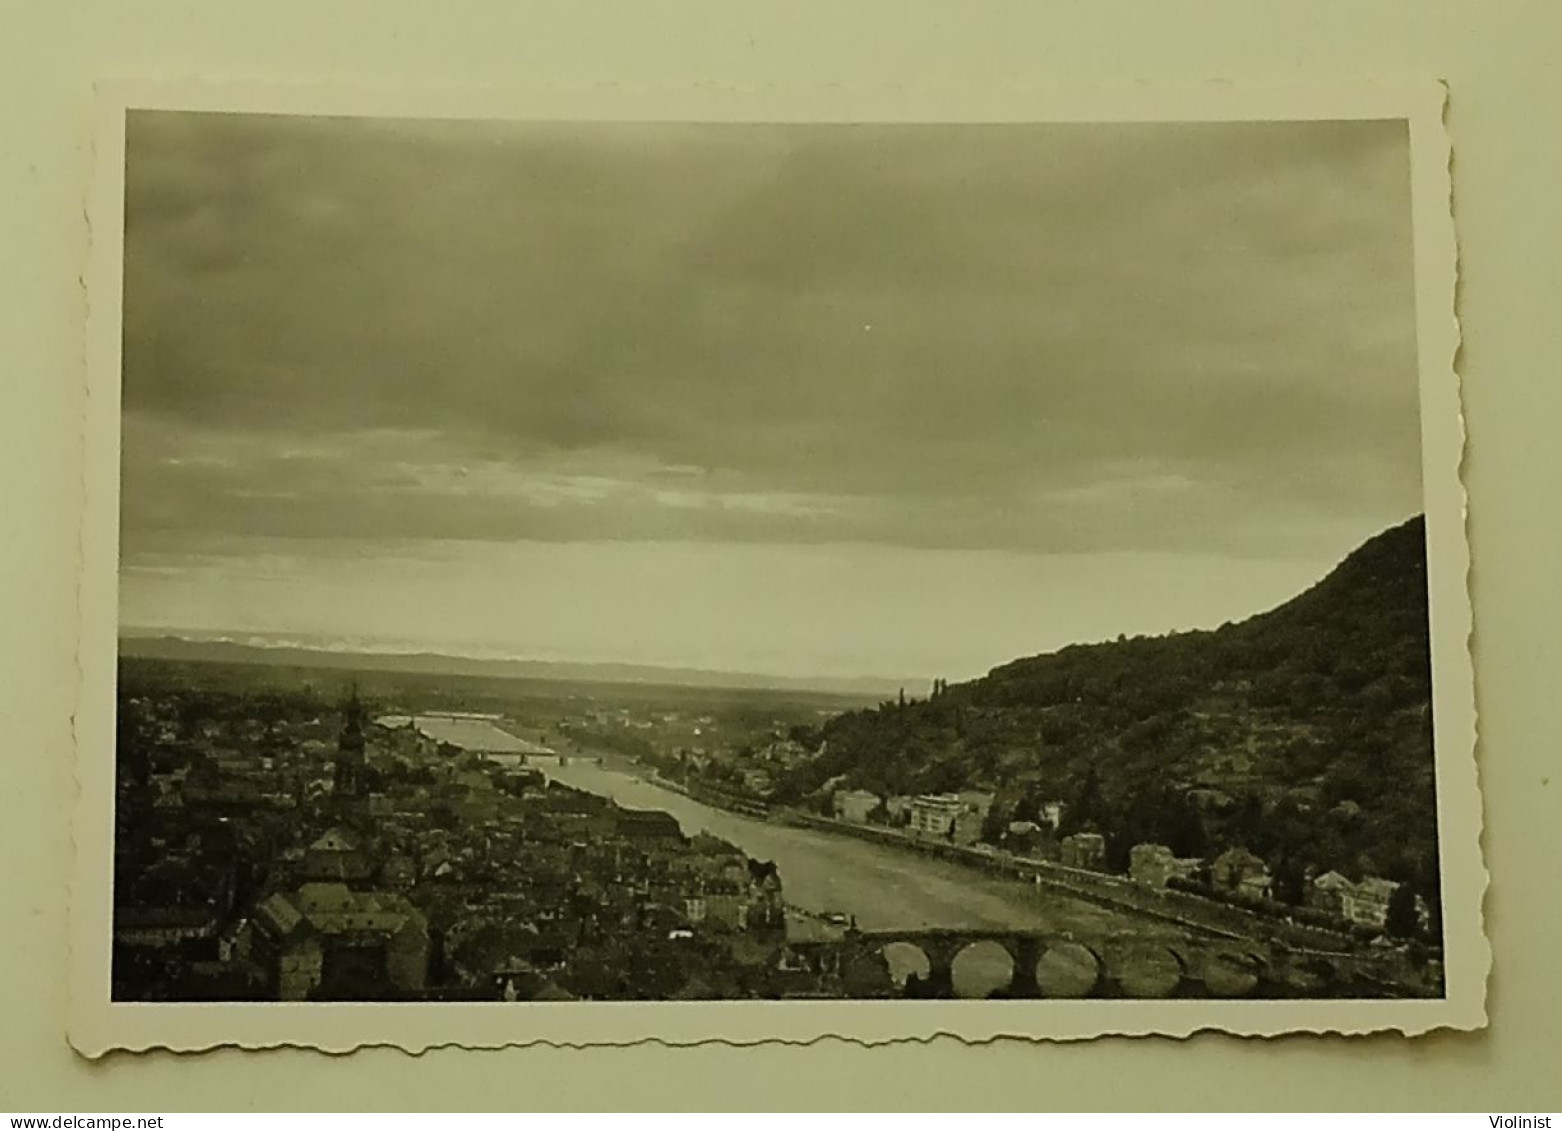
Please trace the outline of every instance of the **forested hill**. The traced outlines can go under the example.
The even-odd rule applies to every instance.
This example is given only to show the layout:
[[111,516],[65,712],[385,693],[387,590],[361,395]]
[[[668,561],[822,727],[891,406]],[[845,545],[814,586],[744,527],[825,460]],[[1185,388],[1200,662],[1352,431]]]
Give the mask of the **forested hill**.
[[1316,586],[1274,610],[1213,630],[1078,646],[1011,662],[974,681],[940,688],[930,696],[837,716],[811,737],[823,741],[823,752],[783,783],[784,793],[802,800],[825,786],[857,785],[886,795],[964,789],[995,790],[1001,816],[1053,798],[1071,803],[1065,829],[1095,827],[1108,835],[1110,857],[1122,861],[1133,842],[1158,841],[1191,856],[1239,842],[1284,865],[1385,875],[1429,886],[1435,867],[1435,820],[1424,520],[1418,516],[1367,541]]

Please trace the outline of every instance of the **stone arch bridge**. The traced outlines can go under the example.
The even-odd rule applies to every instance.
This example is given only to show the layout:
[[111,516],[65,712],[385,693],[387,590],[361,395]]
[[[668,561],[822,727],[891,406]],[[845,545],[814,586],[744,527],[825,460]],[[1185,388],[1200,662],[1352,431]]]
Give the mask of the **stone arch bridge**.
[[916,994],[926,997],[957,997],[956,966],[981,943],[991,966],[995,946],[1007,955],[1010,972],[1007,984],[997,986],[989,996],[1012,998],[1297,998],[1383,997],[1385,988],[1355,956],[1286,950],[1254,941],[1219,938],[1187,938],[1165,942],[1120,937],[1084,939],[1058,933],[1032,930],[915,928],[903,930],[845,931],[839,939],[816,945],[811,964],[823,974],[850,979],[852,971],[886,964],[893,948],[910,957],[917,970]]

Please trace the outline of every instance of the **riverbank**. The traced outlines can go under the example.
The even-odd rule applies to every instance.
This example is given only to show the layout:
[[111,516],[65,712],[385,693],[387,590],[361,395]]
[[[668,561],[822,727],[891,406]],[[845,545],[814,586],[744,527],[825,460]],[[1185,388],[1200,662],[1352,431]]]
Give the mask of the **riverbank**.
[[960,845],[885,826],[848,822],[790,807],[775,807],[666,779],[655,770],[625,758],[621,769],[647,782],[716,808],[750,817],[881,844],[897,850],[928,856],[1088,901],[1113,910],[1153,919],[1208,937],[1281,944],[1289,948],[1324,954],[1347,954],[1356,949],[1346,937],[1322,929],[1272,918],[1247,909],[1203,898],[1194,893],[1158,888],[1118,875],[1068,867],[1054,861],[1017,856],[987,847]]
[[1016,856],[993,849],[953,844],[886,827],[852,823],[792,809],[775,810],[774,819],[958,862],[972,868],[1042,886],[1126,912],[1157,919],[1206,936],[1274,943],[1322,954],[1346,954],[1353,949],[1346,937],[1312,927],[1278,920],[1238,907],[1201,898],[1196,894],[1154,887],[1123,876],[1068,867],[1053,861]]
[[601,764],[578,761],[547,769],[550,776],[564,785],[606,796],[628,809],[658,809],[674,816],[689,837],[705,831],[734,845],[755,860],[773,862],[779,869],[787,902],[812,913],[854,916],[863,930],[900,930],[960,927],[1046,931],[1083,938],[1130,937],[1173,943],[1187,934],[1179,927],[1045,886],[1018,882],[1014,877],[976,871],[964,862],[939,858],[770,817],[763,819],[709,805],[652,779],[645,769],[615,760]]

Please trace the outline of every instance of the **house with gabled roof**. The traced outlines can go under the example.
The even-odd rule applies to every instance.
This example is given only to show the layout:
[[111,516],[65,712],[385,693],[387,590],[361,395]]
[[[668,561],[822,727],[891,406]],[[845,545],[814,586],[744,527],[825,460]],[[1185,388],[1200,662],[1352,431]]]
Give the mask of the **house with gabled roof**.
[[1346,877],[1339,872],[1331,870],[1314,877],[1309,884],[1305,896],[1305,901],[1307,906],[1334,916],[1344,917],[1344,901],[1346,894],[1354,888],[1354,884]]
[[384,891],[354,891],[342,882],[308,882],[291,892],[276,892],[260,902],[254,914],[254,956],[266,971],[279,1000],[308,1000],[319,997],[397,997],[424,988],[430,945],[426,917],[402,895]]

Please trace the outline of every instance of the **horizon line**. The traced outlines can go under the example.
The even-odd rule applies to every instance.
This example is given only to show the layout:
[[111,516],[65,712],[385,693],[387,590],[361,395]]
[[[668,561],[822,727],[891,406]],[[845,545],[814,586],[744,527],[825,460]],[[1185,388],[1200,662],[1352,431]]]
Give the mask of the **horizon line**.
[[811,685],[822,691],[838,690],[842,684],[874,684],[886,689],[919,687],[941,677],[923,676],[795,674],[749,669],[712,667],[618,659],[552,659],[496,652],[476,653],[427,645],[407,646],[365,641],[309,641],[306,634],[229,630],[209,630],[137,625],[118,625],[117,640],[170,640],[188,644],[223,644],[260,651],[303,651],[323,655],[338,654],[371,657],[427,658],[489,664],[526,664],[559,668],[621,668],[656,673],[721,676],[760,681],[774,680],[787,685]]

